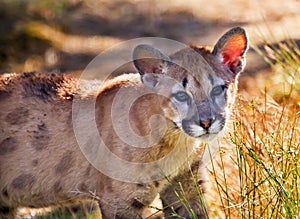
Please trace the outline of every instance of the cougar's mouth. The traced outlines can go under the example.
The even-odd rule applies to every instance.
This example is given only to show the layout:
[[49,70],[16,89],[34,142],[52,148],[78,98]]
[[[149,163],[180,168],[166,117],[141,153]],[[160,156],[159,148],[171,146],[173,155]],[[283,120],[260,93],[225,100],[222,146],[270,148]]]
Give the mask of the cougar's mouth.
[[[198,138],[204,141],[209,141],[213,139],[222,131],[223,127],[212,124],[209,128],[205,129],[200,126],[196,124],[192,124],[188,122],[184,122],[183,120],[182,125],[182,130],[188,135],[195,138]],[[215,127],[216,126],[218,127]]]

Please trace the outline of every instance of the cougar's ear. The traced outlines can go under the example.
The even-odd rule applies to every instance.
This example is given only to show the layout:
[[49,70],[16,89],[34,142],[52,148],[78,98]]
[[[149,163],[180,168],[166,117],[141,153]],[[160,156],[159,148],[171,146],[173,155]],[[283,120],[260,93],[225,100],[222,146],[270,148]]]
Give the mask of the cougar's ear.
[[240,27],[237,27],[230,30],[221,37],[216,44],[213,50],[213,55],[220,57],[224,65],[228,66],[229,69],[235,74],[239,73],[244,67],[246,63],[245,54],[248,48],[248,38],[246,33],[244,29]]
[[150,87],[155,87],[161,75],[162,74],[166,73],[168,66],[168,65],[171,61],[171,59],[166,55],[157,49],[152,47],[149,45],[139,45],[134,49],[133,54],[133,60],[135,66],[139,72],[141,76],[142,80],[144,84]]

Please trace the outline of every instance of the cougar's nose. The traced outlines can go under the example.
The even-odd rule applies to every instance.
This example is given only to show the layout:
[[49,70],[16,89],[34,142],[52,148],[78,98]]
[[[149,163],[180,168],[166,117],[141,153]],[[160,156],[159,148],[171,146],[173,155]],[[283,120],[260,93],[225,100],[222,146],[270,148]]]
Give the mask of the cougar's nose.
[[200,125],[203,129],[208,130],[212,123],[212,120],[210,119],[206,120],[202,120],[200,121]]
[[213,118],[208,118],[200,120],[200,125],[203,129],[208,130],[211,126],[214,121],[215,121],[215,117],[211,117]]

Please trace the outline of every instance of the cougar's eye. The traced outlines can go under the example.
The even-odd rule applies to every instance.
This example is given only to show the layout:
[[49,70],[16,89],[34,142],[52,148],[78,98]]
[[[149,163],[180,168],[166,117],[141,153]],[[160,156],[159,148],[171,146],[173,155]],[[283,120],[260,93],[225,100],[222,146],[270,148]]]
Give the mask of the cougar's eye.
[[218,96],[222,94],[226,87],[224,85],[220,85],[215,87],[214,87],[211,92],[211,95],[214,96]]
[[181,102],[185,102],[189,100],[190,97],[189,96],[186,92],[182,91],[180,91],[172,95],[176,98],[175,99]]

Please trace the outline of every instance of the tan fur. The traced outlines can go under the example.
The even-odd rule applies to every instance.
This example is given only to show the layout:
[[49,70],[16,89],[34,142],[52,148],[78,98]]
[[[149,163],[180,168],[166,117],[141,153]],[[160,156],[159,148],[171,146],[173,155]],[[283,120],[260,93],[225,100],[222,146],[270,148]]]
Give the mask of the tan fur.
[[[141,148],[133,147],[123,142],[112,128],[114,119],[120,123],[126,119],[127,114],[122,112],[123,105],[119,105],[117,118],[111,116],[113,101],[120,89],[124,89],[124,102],[134,93],[149,89],[141,82],[139,74],[122,75],[107,82],[100,88],[100,82],[82,81],[78,87],[78,80],[65,75],[30,73],[4,74],[0,77],[0,193],[0,212],[1,218],[13,218],[15,209],[20,206],[41,207],[72,202],[81,199],[97,198],[104,218],[141,218],[145,209],[156,197],[159,192],[165,206],[173,206],[175,211],[183,217],[189,217],[185,208],[179,204],[174,191],[179,189],[177,182],[181,182],[185,186],[187,198],[191,201],[191,206],[199,218],[205,217],[199,199],[193,176],[201,179],[198,163],[205,149],[205,144],[198,138],[185,134],[180,127],[173,124],[177,113],[171,101],[167,98],[153,94],[143,96],[135,101],[130,110],[129,117],[130,123],[135,133],[144,136],[150,133],[160,134],[162,128],[159,121],[154,118],[152,130],[149,124],[149,120],[152,115],[162,115],[166,117],[166,131],[159,141],[151,147]],[[111,152],[123,159],[131,162],[146,163],[159,160],[170,154],[175,153],[163,165],[156,168],[162,168],[168,172],[167,178],[160,178],[150,181],[156,175],[149,175],[149,182],[133,183],[123,182],[110,178],[93,167],[82,153],[76,140],[72,124],[72,101],[75,97],[84,102],[96,99],[96,123],[99,133]],[[199,101],[205,98],[213,88],[213,83],[207,83],[210,79],[208,75],[214,79],[229,82],[228,105],[224,109],[232,105],[236,85],[232,75],[228,75],[219,58],[212,55],[210,51],[204,48],[193,47],[190,49],[182,50],[172,55],[171,59],[195,73],[193,75],[176,64],[168,68],[168,74],[177,81],[181,81],[186,76],[189,80],[186,92],[193,96],[195,100]],[[175,84],[164,84],[159,91],[171,96],[171,89],[177,89]],[[193,60],[190,53],[200,53],[204,60]],[[180,161],[184,163],[179,169],[173,170]],[[84,119],[93,121],[91,115],[86,115]],[[147,166],[137,171],[148,172]],[[206,68],[205,59],[212,68]],[[172,213],[171,208],[167,208],[166,213]]]

